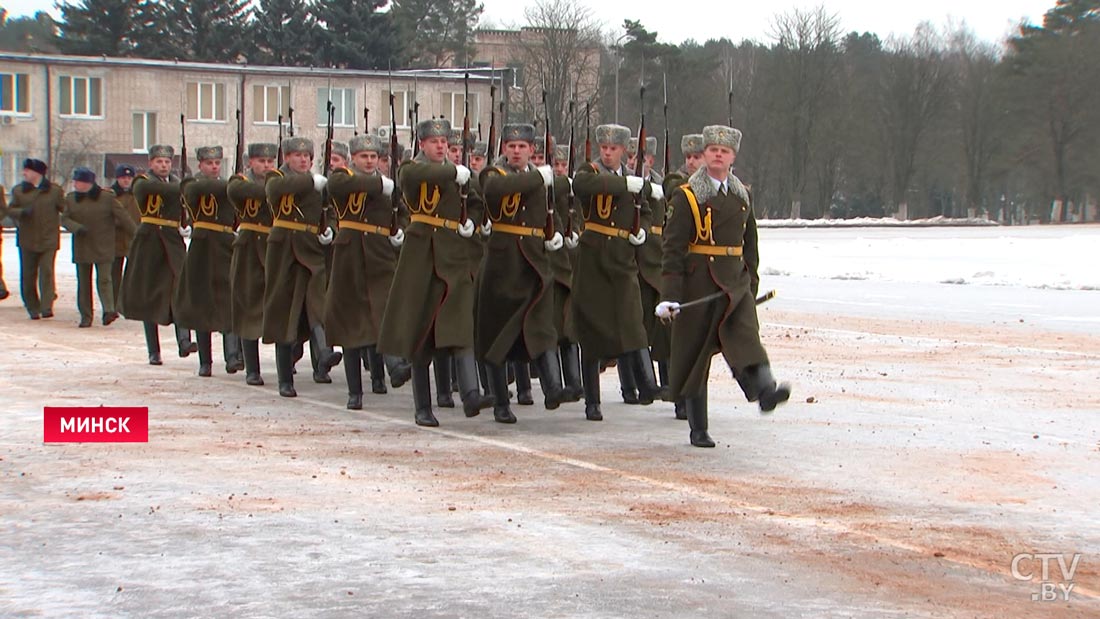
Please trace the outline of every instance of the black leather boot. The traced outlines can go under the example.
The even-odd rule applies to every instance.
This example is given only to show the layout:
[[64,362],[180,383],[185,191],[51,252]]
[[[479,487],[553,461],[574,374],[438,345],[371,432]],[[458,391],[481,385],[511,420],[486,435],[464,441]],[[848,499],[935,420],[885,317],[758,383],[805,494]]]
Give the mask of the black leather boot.
[[330,370],[341,362],[343,356],[341,352],[335,351],[327,345],[323,326],[316,325],[311,328],[311,350],[315,349],[317,353],[315,359],[316,364],[313,377],[316,383],[331,383]]
[[583,377],[583,384],[585,399],[585,415],[587,420],[596,421],[602,421],[603,417],[600,407],[600,387],[599,383],[600,373],[600,364],[598,359],[586,359],[582,358],[581,368]]
[[390,376],[390,387],[397,389],[401,387],[411,379],[412,369],[411,364],[400,358],[390,355],[383,355],[383,359]]
[[637,387],[639,405],[651,405],[659,397],[659,388],[656,381],[653,365],[648,348],[644,348],[628,354],[633,371]]
[[432,412],[431,399],[431,386],[428,365],[420,363],[412,363],[411,374],[415,414],[414,418],[417,425],[429,427],[436,427],[440,424]]
[[565,396],[563,402],[578,402],[584,394],[581,378],[579,345],[575,344],[560,345],[560,355]]
[[225,361],[226,373],[231,375],[245,369],[245,365],[241,348],[241,339],[237,336],[231,333],[222,333],[223,351]]
[[487,362],[477,361],[477,368],[481,386],[484,393],[492,398],[495,394],[494,388],[490,379],[487,366]]
[[707,431],[708,425],[707,394],[700,395],[700,396],[685,398],[685,405],[690,431],[689,435],[691,444],[696,447],[709,448],[715,447],[715,443],[709,436]]
[[668,361],[657,361],[658,375],[658,386],[659,384],[658,398],[663,401],[673,401],[670,390],[669,367]]
[[454,353],[453,357],[455,362],[456,376],[459,386],[464,413],[468,417],[477,416],[481,410],[492,407],[494,403],[493,398],[482,394],[479,385],[477,367],[472,351],[468,350],[459,350]]
[[362,382],[362,370],[361,365],[364,348],[346,348],[344,351],[344,359],[343,359],[348,390],[348,396],[347,409],[352,410],[362,410],[363,387]]
[[434,355],[432,363],[436,390],[436,405],[441,408],[454,408],[455,405],[451,390],[452,374],[452,361],[450,352],[438,352]]
[[210,377],[212,374],[212,338],[210,332],[202,331],[196,331],[195,335],[197,342],[199,365],[198,376],[203,377]]
[[259,340],[242,340],[242,349],[244,360],[246,376],[246,384],[254,386],[263,386],[264,382],[261,374],[259,354]]
[[148,361],[150,365],[158,366],[162,365],[160,350],[159,333],[157,323],[147,321],[143,323],[148,355]]
[[[376,346],[370,346],[365,349],[366,353],[364,356],[369,366],[373,394],[386,394],[388,391],[385,382],[385,366],[382,355],[378,352]],[[345,360],[345,364],[349,363]]]
[[639,404],[637,386],[633,369],[633,364],[630,358],[630,353],[619,356],[616,364],[621,387],[621,393],[624,403],[632,405]]
[[684,398],[679,398],[675,400],[674,407],[674,412],[676,420],[685,420],[688,418],[687,416],[685,400]]
[[534,403],[532,392],[532,386],[529,365],[527,362],[511,362],[515,379],[517,404],[522,405],[533,405]]
[[484,365],[491,390],[493,394],[494,404],[493,411],[495,420],[500,423],[513,424],[518,420],[510,409],[510,400],[507,381],[507,371],[505,366],[485,362]]
[[296,397],[296,391],[294,387],[293,368],[293,344],[277,344],[275,346],[275,356],[278,381],[279,395],[283,397]]
[[548,410],[556,410],[565,399],[565,393],[562,387],[562,379],[560,362],[556,348],[552,348],[535,359],[536,368],[539,378],[542,391],[544,395],[544,407]]
[[187,358],[189,355],[198,351],[198,347],[191,339],[191,331],[176,326],[175,331],[178,347],[179,358]]
[[762,364],[751,368],[750,376],[755,386],[755,396],[759,403],[760,412],[764,414],[771,413],[780,404],[787,402],[791,396],[789,383],[777,383],[768,364]]

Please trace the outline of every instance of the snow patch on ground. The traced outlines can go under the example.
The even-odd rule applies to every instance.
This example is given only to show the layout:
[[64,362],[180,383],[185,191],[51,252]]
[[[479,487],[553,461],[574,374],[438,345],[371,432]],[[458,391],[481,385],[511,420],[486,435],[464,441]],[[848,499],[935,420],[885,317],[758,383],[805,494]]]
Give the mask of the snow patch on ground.
[[758,227],[779,228],[799,228],[816,227],[837,228],[860,227],[899,227],[910,228],[928,227],[987,226],[1000,226],[998,222],[982,218],[949,218],[938,216],[938,217],[910,220],[900,220],[892,217],[876,218],[826,219],[762,219],[757,221]]

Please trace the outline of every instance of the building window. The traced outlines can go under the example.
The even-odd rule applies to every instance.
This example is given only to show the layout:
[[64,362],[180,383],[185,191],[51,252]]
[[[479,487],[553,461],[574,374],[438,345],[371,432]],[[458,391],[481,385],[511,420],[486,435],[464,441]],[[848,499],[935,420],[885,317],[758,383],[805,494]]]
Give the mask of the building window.
[[[449,112],[449,116],[445,116],[451,123],[453,127],[459,128],[465,116],[465,101],[463,92],[457,92],[453,93],[443,93],[443,110]],[[480,116],[479,103],[479,98],[477,93],[472,93],[470,97],[470,119],[472,127],[476,127],[477,120]]]
[[[397,115],[396,126],[398,129],[410,127],[411,107],[408,91],[394,91],[394,111]],[[388,90],[385,94],[385,104],[387,107],[389,103],[388,96]]]
[[198,82],[188,82],[186,86],[187,98],[187,119],[197,121],[211,121],[224,122],[226,118],[226,91],[224,83]]
[[253,100],[254,110],[253,115],[255,124],[278,124],[280,114],[286,120],[289,116],[289,112],[291,100],[289,85],[254,85],[253,90]]
[[100,78],[60,76],[60,114],[65,117],[86,118],[102,118],[102,83]]
[[327,126],[327,104],[330,98],[331,91],[331,100],[334,106],[334,126],[341,127],[356,127],[361,111],[357,112],[356,103],[356,93],[354,89],[336,88],[330,89],[326,87],[317,89],[318,126]]
[[28,74],[7,74],[0,74],[0,113],[13,114],[30,114],[29,99]]
[[156,112],[135,112],[132,117],[133,135],[133,139],[132,148],[134,153],[147,153],[149,146],[157,143],[156,123],[157,117]]

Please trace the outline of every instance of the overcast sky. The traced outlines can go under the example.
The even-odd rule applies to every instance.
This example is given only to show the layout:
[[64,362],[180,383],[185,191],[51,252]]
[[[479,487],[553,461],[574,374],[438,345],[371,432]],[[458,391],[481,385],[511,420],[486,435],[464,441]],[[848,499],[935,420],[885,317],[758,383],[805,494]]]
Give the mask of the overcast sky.
[[[796,8],[811,9],[822,4],[839,17],[844,31],[873,32],[883,37],[910,34],[919,22],[928,20],[942,27],[950,18],[967,23],[983,40],[999,41],[1012,32],[1022,18],[1040,24],[1044,12],[1054,6],[1056,0],[831,0],[772,0],[768,2],[739,0],[682,2],[663,0],[603,0],[587,2],[595,17],[606,24],[609,30],[618,29],[625,18],[637,19],[649,30],[656,31],[663,42],[678,43],[689,38],[702,42],[710,38],[726,37],[736,41],[747,39],[767,41],[773,15]],[[486,9],[482,19],[497,27],[524,24],[524,8],[534,2],[511,0],[482,0]],[[53,0],[1,0],[0,4],[12,15],[27,15],[44,9],[56,15]]]

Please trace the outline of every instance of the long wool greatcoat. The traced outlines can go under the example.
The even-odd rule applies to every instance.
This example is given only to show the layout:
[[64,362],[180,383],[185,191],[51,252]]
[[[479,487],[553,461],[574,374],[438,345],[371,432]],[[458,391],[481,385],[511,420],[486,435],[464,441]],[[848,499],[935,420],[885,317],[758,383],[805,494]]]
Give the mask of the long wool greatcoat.
[[227,195],[234,208],[239,222],[237,238],[233,243],[233,251],[230,266],[230,283],[232,302],[232,332],[246,340],[260,340],[263,333],[263,315],[265,268],[267,242],[273,219],[272,211],[267,201],[265,190],[266,179],[256,179],[250,170],[228,180]]
[[142,217],[128,254],[120,292],[119,311],[128,319],[149,321],[164,325],[171,324],[174,319],[173,294],[186,254],[186,246],[178,230],[182,209],[179,180],[172,176],[164,180],[149,173],[136,176],[133,186],[133,193]]
[[[513,170],[500,161],[498,166],[485,167],[480,176],[488,215],[494,226],[479,276],[476,329],[477,338],[476,351],[479,357],[499,365],[508,360],[528,361],[557,346],[557,336],[554,326],[552,286],[553,276],[549,253],[544,245],[547,214],[547,194],[542,176],[532,164],[523,170]],[[516,234],[508,231],[511,225],[524,229],[529,234]]]
[[[651,215],[642,224],[649,231],[645,245],[636,247],[636,258],[639,269],[639,283],[641,294],[644,323],[653,360],[658,361],[668,360],[672,330],[655,317],[654,308],[660,300],[662,260],[663,230],[666,212],[666,201],[649,198]],[[651,171],[649,179],[653,185],[660,185],[663,179],[655,171]]]
[[[611,359],[629,351],[647,348],[648,340],[643,321],[635,247],[626,239],[632,228],[635,208],[634,196],[626,188],[626,168],[620,167],[619,174],[605,168],[599,161],[581,165],[574,178],[573,190],[581,206],[586,226],[580,240],[573,276],[573,315],[577,340],[587,358]],[[617,232],[613,237],[594,230],[592,224],[614,228]],[[647,203],[641,213],[643,222],[649,218]],[[647,182],[642,192],[651,191]]]
[[[759,283],[758,269],[759,259],[756,224],[749,194],[739,180],[730,174],[730,192],[724,196],[718,194],[707,177],[705,168],[701,168],[688,181],[700,207],[697,219],[683,188],[676,189],[670,199],[671,213],[665,229],[662,296],[664,300],[684,303],[721,291],[726,294],[714,301],[682,310],[672,325],[670,387],[675,396],[694,397],[705,393],[711,359],[720,352],[736,376],[747,367],[768,362],[767,355],[760,340],[755,298]],[[740,247],[743,255],[713,256],[689,252],[689,244]]]
[[137,227],[123,206],[115,198],[113,192],[94,185],[90,191],[84,194],[73,192],[66,197],[66,207],[61,219],[62,224],[72,233],[73,254],[72,259],[74,264],[112,263],[115,256],[116,236],[122,234],[133,234]]
[[223,179],[200,177],[184,180],[181,185],[184,203],[192,219],[192,231],[190,243],[175,291],[176,322],[179,326],[197,331],[227,333],[232,331],[232,308],[230,282],[230,269],[233,250],[235,213],[227,195],[227,183]]

